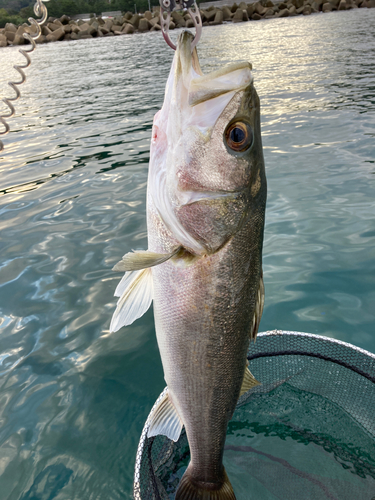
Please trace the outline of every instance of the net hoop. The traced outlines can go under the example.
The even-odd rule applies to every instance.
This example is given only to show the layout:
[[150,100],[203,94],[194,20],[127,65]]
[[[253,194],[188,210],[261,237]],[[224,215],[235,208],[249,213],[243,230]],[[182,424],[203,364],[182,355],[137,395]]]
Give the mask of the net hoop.
[[[314,334],[291,331],[275,330],[259,333],[255,342],[250,345],[247,357],[250,363],[254,360],[262,358],[270,358],[278,356],[305,356],[331,362],[350,370],[369,381],[370,383],[375,384],[375,355],[363,349],[343,341],[328,337]],[[135,500],[143,500],[141,489],[141,465],[145,455],[150,454],[153,438],[147,438],[150,421],[153,411],[168,390],[167,386],[160,395],[151,410],[144,426],[137,449],[133,492]],[[153,480],[153,491],[155,500],[162,500],[154,474],[153,470],[149,470],[150,476]],[[239,399],[237,407],[241,406],[246,398],[246,394]],[[367,432],[375,438],[375,429],[369,428]],[[150,469],[152,469],[151,457],[148,457]]]

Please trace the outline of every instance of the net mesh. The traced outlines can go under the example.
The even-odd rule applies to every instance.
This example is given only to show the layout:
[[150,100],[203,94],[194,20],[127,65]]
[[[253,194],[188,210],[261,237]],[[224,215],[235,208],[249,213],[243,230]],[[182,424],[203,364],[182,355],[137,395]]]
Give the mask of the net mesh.
[[[346,343],[320,336],[295,332],[274,331],[258,334],[256,343],[251,345],[248,354],[250,370],[261,384],[247,392],[239,400],[234,415],[228,426],[224,457],[224,464],[238,500],[252,499],[313,500],[329,499],[336,500],[375,500],[375,355]],[[173,499],[179,482],[190,460],[189,447],[184,430],[176,444],[162,435],[147,439],[148,421],[146,421],[137,451],[134,482],[134,499],[139,500],[156,500]]]

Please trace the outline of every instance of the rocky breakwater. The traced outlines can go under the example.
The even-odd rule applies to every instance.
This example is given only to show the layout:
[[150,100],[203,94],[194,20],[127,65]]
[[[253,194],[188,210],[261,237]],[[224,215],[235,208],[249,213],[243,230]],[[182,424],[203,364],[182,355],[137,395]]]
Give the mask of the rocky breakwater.
[[[203,26],[212,26],[230,22],[258,21],[263,19],[280,18],[301,15],[308,15],[321,12],[325,13],[333,11],[338,11],[361,8],[375,8],[375,0],[285,0],[277,3],[270,0],[261,0],[250,4],[243,2],[219,8],[213,5],[206,9],[200,11],[202,19]],[[137,32],[160,31],[160,11],[153,12],[147,11],[143,14],[135,14],[128,12],[121,16],[105,20],[100,17],[93,18],[88,21],[74,20],[65,15],[58,19],[50,17],[42,28],[42,35],[38,38],[37,43],[44,43],[65,40],[77,40],[104,37],[126,35]],[[33,34],[35,29],[27,24],[19,26],[9,23],[0,32],[0,47],[5,47],[9,45],[21,45],[28,43],[22,35],[27,32]],[[182,28],[189,28],[194,26],[189,14],[181,12],[173,12],[171,18],[169,29]]]

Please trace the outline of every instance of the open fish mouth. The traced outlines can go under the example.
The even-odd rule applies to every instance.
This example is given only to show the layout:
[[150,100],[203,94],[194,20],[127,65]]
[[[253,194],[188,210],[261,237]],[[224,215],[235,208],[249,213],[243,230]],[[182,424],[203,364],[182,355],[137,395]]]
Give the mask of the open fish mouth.
[[191,43],[194,36],[188,31],[184,31],[179,35],[178,44],[178,52],[177,57],[179,61],[175,75],[177,82],[179,78],[183,78],[183,83],[188,90],[188,103],[191,107],[220,96],[229,92],[242,90],[249,86],[253,80],[251,72],[252,66],[249,62],[241,61],[230,64],[208,74],[204,75],[201,69],[196,49],[191,53]]

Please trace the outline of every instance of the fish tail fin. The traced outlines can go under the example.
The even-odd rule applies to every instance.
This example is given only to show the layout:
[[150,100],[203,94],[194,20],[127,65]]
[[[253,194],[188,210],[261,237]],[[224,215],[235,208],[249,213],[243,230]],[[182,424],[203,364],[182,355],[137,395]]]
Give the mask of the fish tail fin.
[[190,465],[181,480],[177,490],[175,500],[236,500],[236,498],[231,484],[224,468],[223,469],[223,476],[221,481],[216,483],[202,481],[194,479],[189,471]]

